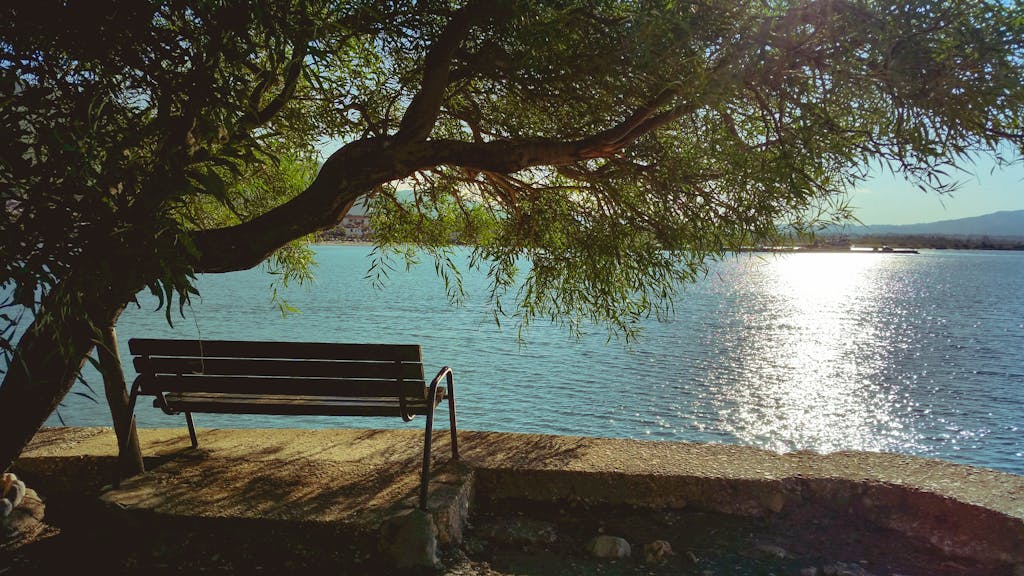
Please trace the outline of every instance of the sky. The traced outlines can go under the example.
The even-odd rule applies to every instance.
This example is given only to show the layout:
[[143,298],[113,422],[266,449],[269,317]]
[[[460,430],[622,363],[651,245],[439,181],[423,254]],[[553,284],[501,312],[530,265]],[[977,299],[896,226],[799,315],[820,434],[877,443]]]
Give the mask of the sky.
[[979,160],[968,173],[962,173],[954,179],[962,183],[954,193],[947,195],[923,192],[899,176],[895,176],[876,170],[873,177],[863,183],[851,196],[850,203],[857,218],[865,225],[907,224],[924,223],[983,215],[999,211],[1024,209],[1024,166],[1018,165],[1003,169],[995,168],[990,161]]

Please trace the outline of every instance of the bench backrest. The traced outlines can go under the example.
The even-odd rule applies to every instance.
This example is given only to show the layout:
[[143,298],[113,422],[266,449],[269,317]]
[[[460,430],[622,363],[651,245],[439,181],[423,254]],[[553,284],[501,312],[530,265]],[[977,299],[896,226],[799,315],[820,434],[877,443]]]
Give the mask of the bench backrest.
[[129,346],[138,375],[139,393],[145,395],[194,392],[238,394],[375,398],[398,397],[423,400],[425,384],[420,345],[356,344],[195,340],[130,339]]

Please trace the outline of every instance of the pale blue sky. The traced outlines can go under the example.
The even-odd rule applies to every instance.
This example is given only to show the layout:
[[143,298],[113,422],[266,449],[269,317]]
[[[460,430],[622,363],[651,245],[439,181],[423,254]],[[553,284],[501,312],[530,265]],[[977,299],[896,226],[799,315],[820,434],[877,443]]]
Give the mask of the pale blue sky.
[[863,183],[851,197],[850,203],[858,219],[865,224],[872,225],[922,223],[976,216],[1004,210],[1024,210],[1024,166],[1018,165],[993,171],[993,164],[988,161],[979,161],[970,172],[960,174],[955,179],[961,183],[961,187],[950,196],[924,192],[899,177],[877,171],[875,177]]

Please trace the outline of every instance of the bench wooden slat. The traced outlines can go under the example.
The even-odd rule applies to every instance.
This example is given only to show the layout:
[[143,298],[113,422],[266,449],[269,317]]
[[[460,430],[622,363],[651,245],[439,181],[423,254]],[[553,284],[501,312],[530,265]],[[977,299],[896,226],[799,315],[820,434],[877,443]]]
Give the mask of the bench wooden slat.
[[384,379],[423,380],[423,364],[415,363],[354,361],[256,359],[193,358],[181,357],[135,357],[133,362],[138,373],[169,374],[194,374],[260,376],[281,376],[361,379]]
[[133,338],[129,340],[129,349],[133,355],[202,357],[211,358],[284,358],[326,360],[398,360],[412,362],[422,362],[419,344],[364,344],[304,342],[229,341],[225,340],[173,340]]
[[142,375],[138,377],[140,384],[140,394],[153,395],[163,392],[225,393],[262,395],[348,397],[361,398],[404,397],[414,399],[425,398],[425,384],[423,380],[411,380],[405,381],[368,379],[362,380],[340,379],[322,379],[269,377],[183,375]]
[[[332,398],[328,397],[303,398],[299,397],[278,397],[272,396],[258,397],[250,395],[235,396],[227,394],[167,394],[164,399],[172,410],[229,414],[307,415],[394,416],[402,415],[398,399],[356,399],[345,397]],[[430,411],[426,401],[407,401],[406,414],[425,415]]]

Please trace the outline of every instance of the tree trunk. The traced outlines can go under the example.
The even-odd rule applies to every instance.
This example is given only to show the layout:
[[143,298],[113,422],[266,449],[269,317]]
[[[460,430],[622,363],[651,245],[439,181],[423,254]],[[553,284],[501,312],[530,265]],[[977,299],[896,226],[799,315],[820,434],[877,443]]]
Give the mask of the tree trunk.
[[71,388],[89,352],[102,338],[102,327],[112,326],[126,304],[146,284],[127,278],[134,270],[115,270],[107,262],[117,261],[113,254],[106,254],[101,260],[83,262],[80,273],[74,273],[45,296],[38,312],[18,343],[0,389],[0,471],[7,470]]
[[122,366],[119,356],[115,327],[111,325],[102,329],[102,341],[96,348],[106,397],[118,443],[118,469],[120,478],[127,478],[145,471],[136,427],[129,408],[129,399]]

